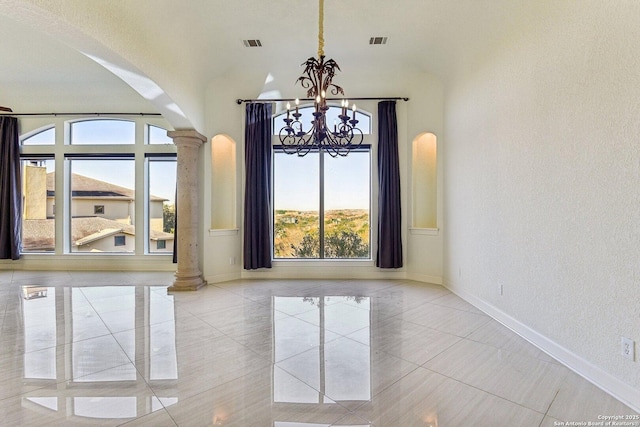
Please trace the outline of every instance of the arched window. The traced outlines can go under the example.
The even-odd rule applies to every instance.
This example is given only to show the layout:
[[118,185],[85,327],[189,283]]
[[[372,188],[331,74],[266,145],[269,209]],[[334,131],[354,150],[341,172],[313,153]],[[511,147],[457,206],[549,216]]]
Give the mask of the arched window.
[[135,144],[135,122],[126,120],[104,119],[92,119],[72,122],[70,126],[70,143],[74,145],[118,145]]
[[[166,129],[146,123],[144,117],[133,120],[99,118],[60,122],[45,129],[27,134],[22,138],[23,196],[24,204],[23,227],[23,252],[42,252],[99,254],[104,253],[142,254],[173,251],[173,203],[175,197],[176,169],[175,145],[166,143]],[[54,238],[60,228],[65,238],[58,242]],[[166,144],[167,147],[150,147],[149,143]],[[56,170],[55,165],[64,165],[63,170]],[[56,138],[56,133],[62,134],[64,138]],[[45,149],[41,145],[50,145],[51,149]]]
[[173,144],[173,140],[167,134],[167,130],[163,128],[149,124],[147,127],[147,134],[148,144]]
[[51,126],[36,131],[26,135],[21,138],[21,145],[55,145],[55,126]]

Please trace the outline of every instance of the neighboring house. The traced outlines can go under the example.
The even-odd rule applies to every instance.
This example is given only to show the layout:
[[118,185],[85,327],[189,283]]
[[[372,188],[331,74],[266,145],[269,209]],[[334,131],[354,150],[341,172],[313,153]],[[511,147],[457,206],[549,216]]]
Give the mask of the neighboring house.
[[[135,217],[135,191],[130,189],[77,174],[72,174],[71,239],[72,252],[133,252],[135,247],[135,225],[133,221]],[[29,164],[24,171],[24,198],[23,249],[30,251],[53,251],[55,247],[55,230],[54,226],[55,206],[55,173],[47,173],[44,167]],[[149,250],[153,252],[173,252],[174,235],[163,231],[163,206],[167,199],[151,195],[150,200],[150,213]]]

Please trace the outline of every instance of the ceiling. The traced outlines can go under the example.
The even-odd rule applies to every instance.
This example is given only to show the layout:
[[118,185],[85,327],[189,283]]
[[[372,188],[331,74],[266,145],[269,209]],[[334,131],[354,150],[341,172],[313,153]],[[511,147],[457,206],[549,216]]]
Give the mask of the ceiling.
[[[158,110],[157,89],[169,93],[172,100],[189,113],[188,98],[199,97],[211,80],[253,69],[272,71],[282,69],[293,75],[299,74],[297,66],[317,52],[318,3],[313,0],[183,0],[112,0],[108,1],[64,0],[0,0],[0,104],[22,111],[42,111],[99,106],[104,110]],[[325,54],[337,60],[344,73],[373,72],[388,75],[408,69],[435,74],[444,81],[458,69],[471,66],[535,17],[543,15],[553,2],[533,0],[325,0]],[[133,75],[146,79],[153,96],[143,93]],[[369,46],[369,39],[376,36],[388,37],[387,45]],[[260,39],[262,48],[246,48],[243,39]]]

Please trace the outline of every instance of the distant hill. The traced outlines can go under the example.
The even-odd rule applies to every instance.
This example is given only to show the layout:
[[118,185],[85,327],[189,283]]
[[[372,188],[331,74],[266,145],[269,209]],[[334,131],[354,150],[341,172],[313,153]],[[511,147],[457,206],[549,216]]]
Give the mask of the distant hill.
[[[277,210],[275,214],[274,258],[290,258],[295,257],[295,247],[300,248],[303,244],[303,240],[307,235],[307,242],[311,239],[318,240],[319,220],[318,213],[314,211]],[[325,239],[329,236],[342,236],[352,233],[358,235],[361,245],[365,245],[369,253],[370,226],[368,210],[354,209],[342,209],[340,210],[330,210],[325,212]]]

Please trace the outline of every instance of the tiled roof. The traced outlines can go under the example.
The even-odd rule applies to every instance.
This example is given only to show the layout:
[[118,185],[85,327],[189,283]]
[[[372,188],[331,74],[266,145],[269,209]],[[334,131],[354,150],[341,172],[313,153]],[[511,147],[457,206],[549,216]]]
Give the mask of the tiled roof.
[[[126,198],[124,199],[135,200],[135,191],[131,189],[123,187],[103,181],[77,174],[72,174],[72,195],[75,197]],[[47,192],[49,196],[55,195],[55,172],[51,172],[47,174]],[[166,201],[168,199],[157,196],[151,195],[151,201]]]
[[54,250],[55,246],[54,244],[55,228],[54,219],[35,219],[31,220],[23,220],[23,230],[22,241],[23,247],[28,247],[34,250]]
[[[135,227],[112,220],[98,217],[87,217],[83,218],[72,218],[72,242],[83,244],[121,232],[131,235],[135,235]],[[54,224],[55,219],[39,219],[35,220],[23,220],[23,246],[34,249],[49,250],[54,250],[54,237],[55,233]],[[173,240],[174,234],[151,230],[150,235],[151,240]]]
[[125,224],[112,220],[99,217],[87,217],[83,218],[72,218],[72,240],[73,244],[85,244],[120,232],[132,235],[135,235],[135,226]]

